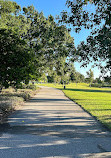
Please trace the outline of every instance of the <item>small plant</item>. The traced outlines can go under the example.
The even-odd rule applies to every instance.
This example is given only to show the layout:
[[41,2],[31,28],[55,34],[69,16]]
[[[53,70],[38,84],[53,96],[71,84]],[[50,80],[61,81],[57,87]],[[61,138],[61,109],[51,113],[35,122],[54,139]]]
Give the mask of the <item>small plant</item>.
[[36,90],[37,89],[36,85],[30,84],[29,85],[28,84],[26,88],[29,89]]

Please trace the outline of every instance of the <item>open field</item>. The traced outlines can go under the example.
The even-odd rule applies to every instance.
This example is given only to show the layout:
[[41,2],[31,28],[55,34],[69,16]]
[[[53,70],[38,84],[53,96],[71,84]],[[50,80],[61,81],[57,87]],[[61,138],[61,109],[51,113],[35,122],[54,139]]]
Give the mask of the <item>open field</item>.
[[67,96],[78,104],[86,110],[93,116],[95,116],[97,120],[98,120],[107,127],[111,130],[111,88],[96,88],[92,87],[90,88],[88,84],[84,83],[79,83],[76,87],[76,84],[74,83],[72,84],[66,85],[66,89],[64,90],[62,85],[55,84],[57,85],[51,84],[40,84],[42,85],[57,88],[62,89],[66,96]]

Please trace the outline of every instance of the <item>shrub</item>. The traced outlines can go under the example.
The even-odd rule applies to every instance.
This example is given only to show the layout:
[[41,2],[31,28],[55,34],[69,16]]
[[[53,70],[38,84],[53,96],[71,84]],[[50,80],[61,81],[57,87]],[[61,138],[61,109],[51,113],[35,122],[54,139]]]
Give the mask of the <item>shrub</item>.
[[91,84],[91,87],[96,87],[101,88],[102,86],[103,85],[98,83],[95,83]]
[[36,90],[37,88],[37,86],[33,84],[29,84],[27,85],[23,83],[20,83],[17,88],[20,89],[29,89]]
[[15,92],[15,89],[11,87],[10,87],[6,89],[2,89],[2,93],[8,93],[6,94],[13,93]]
[[23,92],[15,94],[19,97],[22,97],[25,101],[29,99],[30,98],[30,94],[26,92]]
[[[0,94],[0,118],[1,116],[0,121],[2,117],[5,114],[9,113],[11,111],[15,110],[15,106],[16,107],[20,105],[24,105],[23,104],[24,99],[25,101],[29,99],[31,98],[29,97],[31,97],[37,93],[37,91],[34,91],[38,88],[34,85],[28,85],[27,87],[31,89],[20,89],[19,88],[16,92],[14,88],[3,89],[1,93]],[[27,88],[26,87],[25,83],[22,87],[23,88],[23,87]]]
[[36,90],[37,88],[37,86],[32,84],[29,85],[28,84],[26,88],[29,89]]
[[4,96],[0,96],[0,110],[2,113],[6,113],[14,110],[16,106],[24,104],[23,103],[23,98],[17,97]]

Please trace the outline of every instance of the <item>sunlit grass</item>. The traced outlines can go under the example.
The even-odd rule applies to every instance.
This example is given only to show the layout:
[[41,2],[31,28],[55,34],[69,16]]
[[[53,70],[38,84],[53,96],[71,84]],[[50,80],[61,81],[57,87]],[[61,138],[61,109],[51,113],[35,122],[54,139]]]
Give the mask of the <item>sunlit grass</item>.
[[92,115],[96,117],[97,119],[111,130],[111,88],[96,88],[92,87],[90,88],[88,84],[84,83],[80,83],[76,85],[75,83],[67,85],[66,84],[66,89],[64,90],[62,85],[55,84],[57,85],[51,84],[41,84],[45,86],[58,88],[62,90],[65,94],[67,96],[74,101],[80,105]]

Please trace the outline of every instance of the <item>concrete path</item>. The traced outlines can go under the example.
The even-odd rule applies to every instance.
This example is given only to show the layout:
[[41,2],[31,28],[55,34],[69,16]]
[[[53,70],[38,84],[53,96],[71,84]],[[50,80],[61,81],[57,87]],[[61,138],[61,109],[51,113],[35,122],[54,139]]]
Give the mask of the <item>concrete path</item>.
[[53,88],[43,87],[38,94],[28,102],[27,101],[23,107],[19,110],[14,113],[8,118],[7,122],[0,126],[0,158],[54,158],[52,157],[59,158],[88,158],[86,157],[95,158],[111,158],[111,133],[102,128],[100,124],[93,119],[90,115],[85,112],[77,105],[66,97],[64,95],[62,91]]

